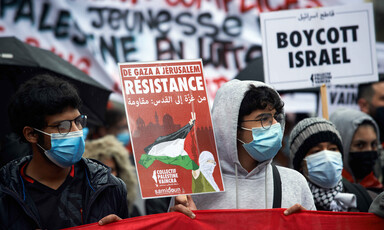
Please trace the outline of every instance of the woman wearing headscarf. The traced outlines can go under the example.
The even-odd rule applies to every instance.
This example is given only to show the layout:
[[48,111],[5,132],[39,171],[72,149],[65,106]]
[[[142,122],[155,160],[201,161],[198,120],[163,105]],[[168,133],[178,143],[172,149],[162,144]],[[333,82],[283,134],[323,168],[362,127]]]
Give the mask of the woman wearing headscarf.
[[343,158],[344,166],[342,174],[344,178],[345,178],[352,183],[360,184],[368,190],[373,198],[378,194],[383,191],[383,186],[376,177],[373,172],[374,166],[378,159],[378,147],[380,144],[379,130],[375,120],[367,114],[357,110],[343,108],[337,110],[331,114],[330,119],[339,131],[343,139],[344,156]]

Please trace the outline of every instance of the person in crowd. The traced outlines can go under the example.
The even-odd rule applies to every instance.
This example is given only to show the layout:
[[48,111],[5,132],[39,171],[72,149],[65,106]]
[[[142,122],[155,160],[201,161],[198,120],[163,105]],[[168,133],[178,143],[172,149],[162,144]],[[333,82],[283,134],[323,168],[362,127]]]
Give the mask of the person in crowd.
[[354,211],[367,212],[372,200],[366,190],[360,185],[352,184],[346,180],[342,179],[343,160],[342,162],[343,149],[342,140],[340,135],[333,123],[323,118],[311,117],[300,121],[293,129],[290,135],[290,151],[293,168],[303,174],[307,180],[315,202],[317,210],[334,211]]
[[107,135],[113,135],[125,146],[127,146],[130,142],[130,135],[129,133],[127,121],[124,110],[119,108],[112,105],[108,109],[107,107],[105,118],[105,124],[100,126],[95,127],[94,126],[90,132],[90,139],[95,139],[103,137]]
[[13,132],[12,132],[8,134],[1,140],[0,145],[0,168],[7,164],[9,162],[15,159],[17,159],[25,156],[32,155],[32,151],[30,145],[26,143],[22,140],[20,136]]
[[12,98],[8,109],[10,121],[14,132],[31,145],[32,156],[28,156],[12,161],[0,169],[0,225],[5,229],[58,229],[96,222],[102,225],[128,217],[128,208],[126,204],[126,188],[122,180],[110,174],[109,169],[98,162],[82,158],[85,146],[82,130],[86,124],[87,116],[79,112],[81,101],[75,88],[67,82],[51,75],[45,74],[35,76],[20,87]]
[[380,180],[383,184],[384,176],[384,80],[384,76],[380,74],[379,77],[380,81],[362,84],[358,85],[358,96],[357,101],[361,111],[371,116],[376,122],[378,126],[379,130],[378,136],[380,136],[380,140],[381,144],[378,148],[379,156],[379,160],[378,160],[374,170],[375,174],[382,180]]
[[134,204],[137,194],[137,188],[138,184],[136,175],[135,168],[131,163],[128,158],[128,153],[126,149],[120,141],[118,141],[116,137],[112,135],[107,135],[103,137],[98,139],[85,141],[85,146],[84,157],[87,158],[97,160],[101,162],[110,168],[113,175],[123,180],[126,186],[127,191],[127,195],[128,207],[130,211],[130,217],[141,216],[137,208]]
[[[380,140],[383,144],[384,140],[384,80],[376,82],[361,84],[358,87],[358,96],[357,101],[361,111],[371,116],[376,122],[379,128],[380,132]],[[383,76],[380,77],[383,78]]]
[[287,215],[304,209],[315,210],[313,198],[305,179],[301,174],[291,169],[272,165],[272,160],[281,147],[284,127],[284,105],[278,93],[268,85],[255,81],[247,81],[231,80],[223,85],[217,92],[212,109],[212,119],[225,188],[225,192],[182,196],[178,196],[171,201],[170,210],[181,212],[194,219],[195,215],[192,211],[198,209],[254,209],[289,208],[283,212]]
[[133,165],[135,164],[133,154],[131,143],[131,139],[126,116],[124,109],[116,105],[111,102],[109,102],[106,112],[105,116],[105,120],[102,125],[90,127],[88,137],[88,139],[92,140],[97,139],[103,137],[107,135],[114,135],[124,146],[127,150],[129,159]]
[[[108,104],[105,116],[105,120],[102,125],[90,127],[87,141],[88,140],[96,140],[103,137],[107,135],[113,135],[122,143],[126,150],[127,155],[126,157],[130,160],[131,165],[135,166],[135,162],[131,143],[131,138],[130,134],[126,115],[124,109],[123,105],[110,101]],[[130,210],[130,216],[132,217],[144,215],[146,214],[145,209],[145,204],[149,199],[143,200],[141,196],[137,196],[133,204],[132,210]],[[139,186],[136,186],[136,193],[140,192]],[[168,201],[167,207],[169,203]]]
[[379,136],[379,130],[375,121],[367,114],[357,110],[341,108],[331,114],[330,119],[333,122],[340,133],[343,140],[344,155],[343,159],[344,165],[342,176],[352,183],[357,183],[368,189],[373,198],[378,194],[383,191],[383,186],[379,181],[374,174],[374,166],[378,159],[378,146],[380,145]]
[[382,218],[384,218],[384,192],[382,192],[374,199],[369,209],[369,212],[374,214]]

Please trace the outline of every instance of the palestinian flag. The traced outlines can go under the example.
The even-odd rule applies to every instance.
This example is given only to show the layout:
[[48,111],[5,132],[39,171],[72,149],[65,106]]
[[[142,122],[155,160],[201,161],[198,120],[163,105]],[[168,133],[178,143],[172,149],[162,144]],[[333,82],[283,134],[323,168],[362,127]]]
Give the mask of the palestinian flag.
[[144,151],[147,152],[140,157],[139,163],[147,169],[156,159],[166,164],[177,165],[190,170],[195,170],[200,167],[189,157],[187,152],[184,149],[184,145],[185,139],[192,128],[195,122],[191,126],[189,123],[177,131],[166,136],[161,136],[156,139],[155,142],[145,148]]

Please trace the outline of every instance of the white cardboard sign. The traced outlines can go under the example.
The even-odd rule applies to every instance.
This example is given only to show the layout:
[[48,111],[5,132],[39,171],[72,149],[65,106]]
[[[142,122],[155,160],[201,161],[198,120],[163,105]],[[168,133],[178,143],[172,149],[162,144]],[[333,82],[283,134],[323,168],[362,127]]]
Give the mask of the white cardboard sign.
[[261,14],[261,29],[263,41],[263,47],[265,82],[272,85],[279,90],[306,88],[316,87],[325,84],[346,84],[377,81],[378,78],[372,3],[333,7],[281,11]]

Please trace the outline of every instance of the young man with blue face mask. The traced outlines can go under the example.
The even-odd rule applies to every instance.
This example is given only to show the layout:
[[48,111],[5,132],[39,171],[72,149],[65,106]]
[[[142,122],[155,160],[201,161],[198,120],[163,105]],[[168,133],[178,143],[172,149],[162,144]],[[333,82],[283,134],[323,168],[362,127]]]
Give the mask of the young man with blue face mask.
[[128,217],[128,209],[126,205],[126,189],[123,182],[110,174],[110,170],[100,163],[82,158],[84,151],[85,144],[82,130],[86,124],[87,117],[79,112],[81,101],[75,89],[67,82],[49,75],[39,75],[21,85],[11,101],[9,108],[9,115],[12,127],[16,133],[31,145],[33,155],[14,160],[3,167],[0,171],[0,225],[7,229],[56,229],[70,227],[100,221],[105,224]]
[[[171,205],[171,210],[181,212],[193,218],[195,217],[192,210],[199,209],[254,209],[287,208],[284,213],[287,215],[303,209],[315,210],[313,199],[304,177],[295,171],[287,168],[272,166],[272,160],[281,147],[284,127],[284,118],[283,103],[278,93],[269,86],[261,82],[253,81],[247,81],[231,80],[222,86],[217,92],[212,109],[212,116],[215,135],[225,188],[225,192],[196,195],[184,197],[178,196]],[[275,186],[275,182],[280,185],[281,191]],[[275,175],[279,175],[279,179]]]
[[342,180],[343,159],[342,161],[343,149],[342,140],[340,135],[334,124],[329,121],[322,118],[313,118],[307,118],[299,122],[292,130],[290,136],[290,147],[291,157],[294,169],[302,173],[307,180],[313,196],[316,206],[318,210],[333,211],[354,211],[367,212],[372,201],[368,193],[362,186],[353,184],[343,179]]

